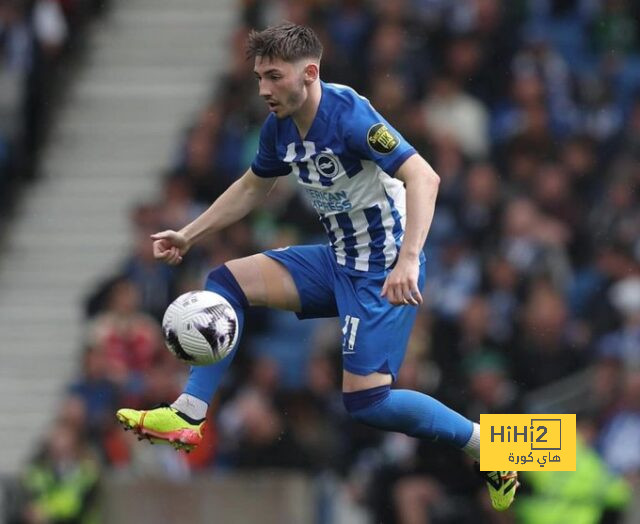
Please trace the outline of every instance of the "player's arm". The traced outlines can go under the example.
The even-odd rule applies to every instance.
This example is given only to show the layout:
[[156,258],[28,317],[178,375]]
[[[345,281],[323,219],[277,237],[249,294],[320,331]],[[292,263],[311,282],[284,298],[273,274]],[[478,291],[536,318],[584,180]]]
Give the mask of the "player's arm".
[[404,238],[400,251],[399,258],[405,258],[412,261],[417,261],[424,245],[434,215],[435,205],[440,179],[431,166],[418,154],[414,154],[405,161],[396,172],[395,177],[405,183],[406,191],[406,222]]
[[203,213],[179,231],[166,230],[150,236],[154,240],[153,249],[155,258],[173,265],[181,262],[183,256],[193,244],[208,235],[219,231],[241,219],[263,201],[275,184],[277,178],[263,178],[255,175],[250,168],[241,178],[236,181]]
[[406,187],[406,223],[404,237],[396,265],[385,281],[381,294],[387,297],[392,304],[399,305],[408,303],[414,305],[422,304],[422,297],[418,288],[419,257],[426,239],[433,218],[440,179],[430,165],[418,154],[414,154],[403,162],[396,172],[395,177],[404,182]]

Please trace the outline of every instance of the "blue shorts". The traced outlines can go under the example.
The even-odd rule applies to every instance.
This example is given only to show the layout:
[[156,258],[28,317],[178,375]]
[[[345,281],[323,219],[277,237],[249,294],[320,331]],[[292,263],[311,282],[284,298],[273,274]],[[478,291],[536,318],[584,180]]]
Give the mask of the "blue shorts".
[[[309,245],[266,251],[265,255],[283,264],[292,276],[300,296],[301,312],[296,315],[301,319],[339,316],[343,331],[342,348],[344,370],[359,375],[367,375],[375,372],[390,373],[395,380],[405,354],[407,344],[418,310],[415,306],[393,306],[380,293],[386,277],[389,272],[357,275],[340,267],[336,262],[329,245]],[[418,287],[423,290],[425,276],[425,265],[423,261],[420,266]]]

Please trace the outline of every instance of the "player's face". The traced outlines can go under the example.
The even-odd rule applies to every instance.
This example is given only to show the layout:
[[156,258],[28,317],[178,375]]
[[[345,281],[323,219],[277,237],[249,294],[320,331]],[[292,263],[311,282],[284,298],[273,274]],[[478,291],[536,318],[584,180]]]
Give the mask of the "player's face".
[[286,62],[280,59],[271,59],[258,56],[255,60],[254,72],[259,84],[259,95],[265,99],[270,110],[279,118],[284,118],[293,114],[302,106],[307,96],[304,71],[304,64]]

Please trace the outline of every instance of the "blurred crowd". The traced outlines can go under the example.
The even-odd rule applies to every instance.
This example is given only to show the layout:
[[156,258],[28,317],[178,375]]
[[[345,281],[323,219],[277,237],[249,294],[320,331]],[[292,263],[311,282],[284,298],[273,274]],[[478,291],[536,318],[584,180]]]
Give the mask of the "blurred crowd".
[[42,144],[55,102],[60,99],[65,83],[69,64],[82,48],[83,37],[88,24],[107,6],[108,0],[0,0],[0,226],[3,217],[10,209],[16,194],[23,183],[33,178],[37,172],[37,152]]
[[[208,474],[237,469],[282,468],[308,472],[318,479],[334,478],[352,505],[366,510],[375,523],[469,522],[576,523],[620,522],[631,501],[631,490],[640,486],[640,3],[621,0],[318,0],[242,1],[242,19],[231,40],[228,72],[216,82],[211,98],[184,130],[156,200],[139,203],[130,215],[135,241],[120,268],[92,292],[87,302],[86,342],[79,372],[69,390],[58,420],[32,467],[60,475],[73,470],[78,508],[84,508],[98,479],[97,468],[126,469],[186,479],[194,470]],[[247,32],[284,19],[313,26],[326,46],[320,72],[325,81],[349,84],[363,94],[418,150],[442,177],[437,208],[425,250],[428,274],[425,297],[396,386],[425,391],[477,421],[481,413],[576,412],[578,417],[577,473],[524,474],[523,492],[509,515],[490,512],[484,490],[462,453],[436,443],[423,442],[398,434],[378,432],[349,421],[340,397],[340,328],[334,320],[297,321],[293,314],[257,308],[249,312],[240,351],[210,412],[206,442],[188,456],[160,446],[141,445],[115,425],[114,411],[120,406],[147,408],[178,396],[188,370],[164,349],[160,323],[166,305],[181,292],[202,288],[207,270],[232,258],[290,244],[326,242],[314,211],[297,194],[294,180],[281,179],[267,203],[249,217],[195,247],[177,268],[154,262],[149,233],[169,228],[178,229],[200,213],[251,164],[266,111],[243,48]],[[26,516],[45,511],[46,499],[28,470],[25,476]],[[330,522],[332,496],[318,496],[319,521]],[[6,24],[0,26],[0,49],[6,49]]]

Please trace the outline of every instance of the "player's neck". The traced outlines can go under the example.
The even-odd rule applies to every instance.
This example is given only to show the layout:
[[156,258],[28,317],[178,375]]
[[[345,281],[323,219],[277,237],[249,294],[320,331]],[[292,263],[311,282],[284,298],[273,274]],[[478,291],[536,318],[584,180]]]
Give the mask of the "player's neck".
[[308,87],[308,97],[298,111],[291,115],[294,122],[298,130],[300,137],[304,140],[310,129],[316,116],[322,95],[321,84],[319,79]]

